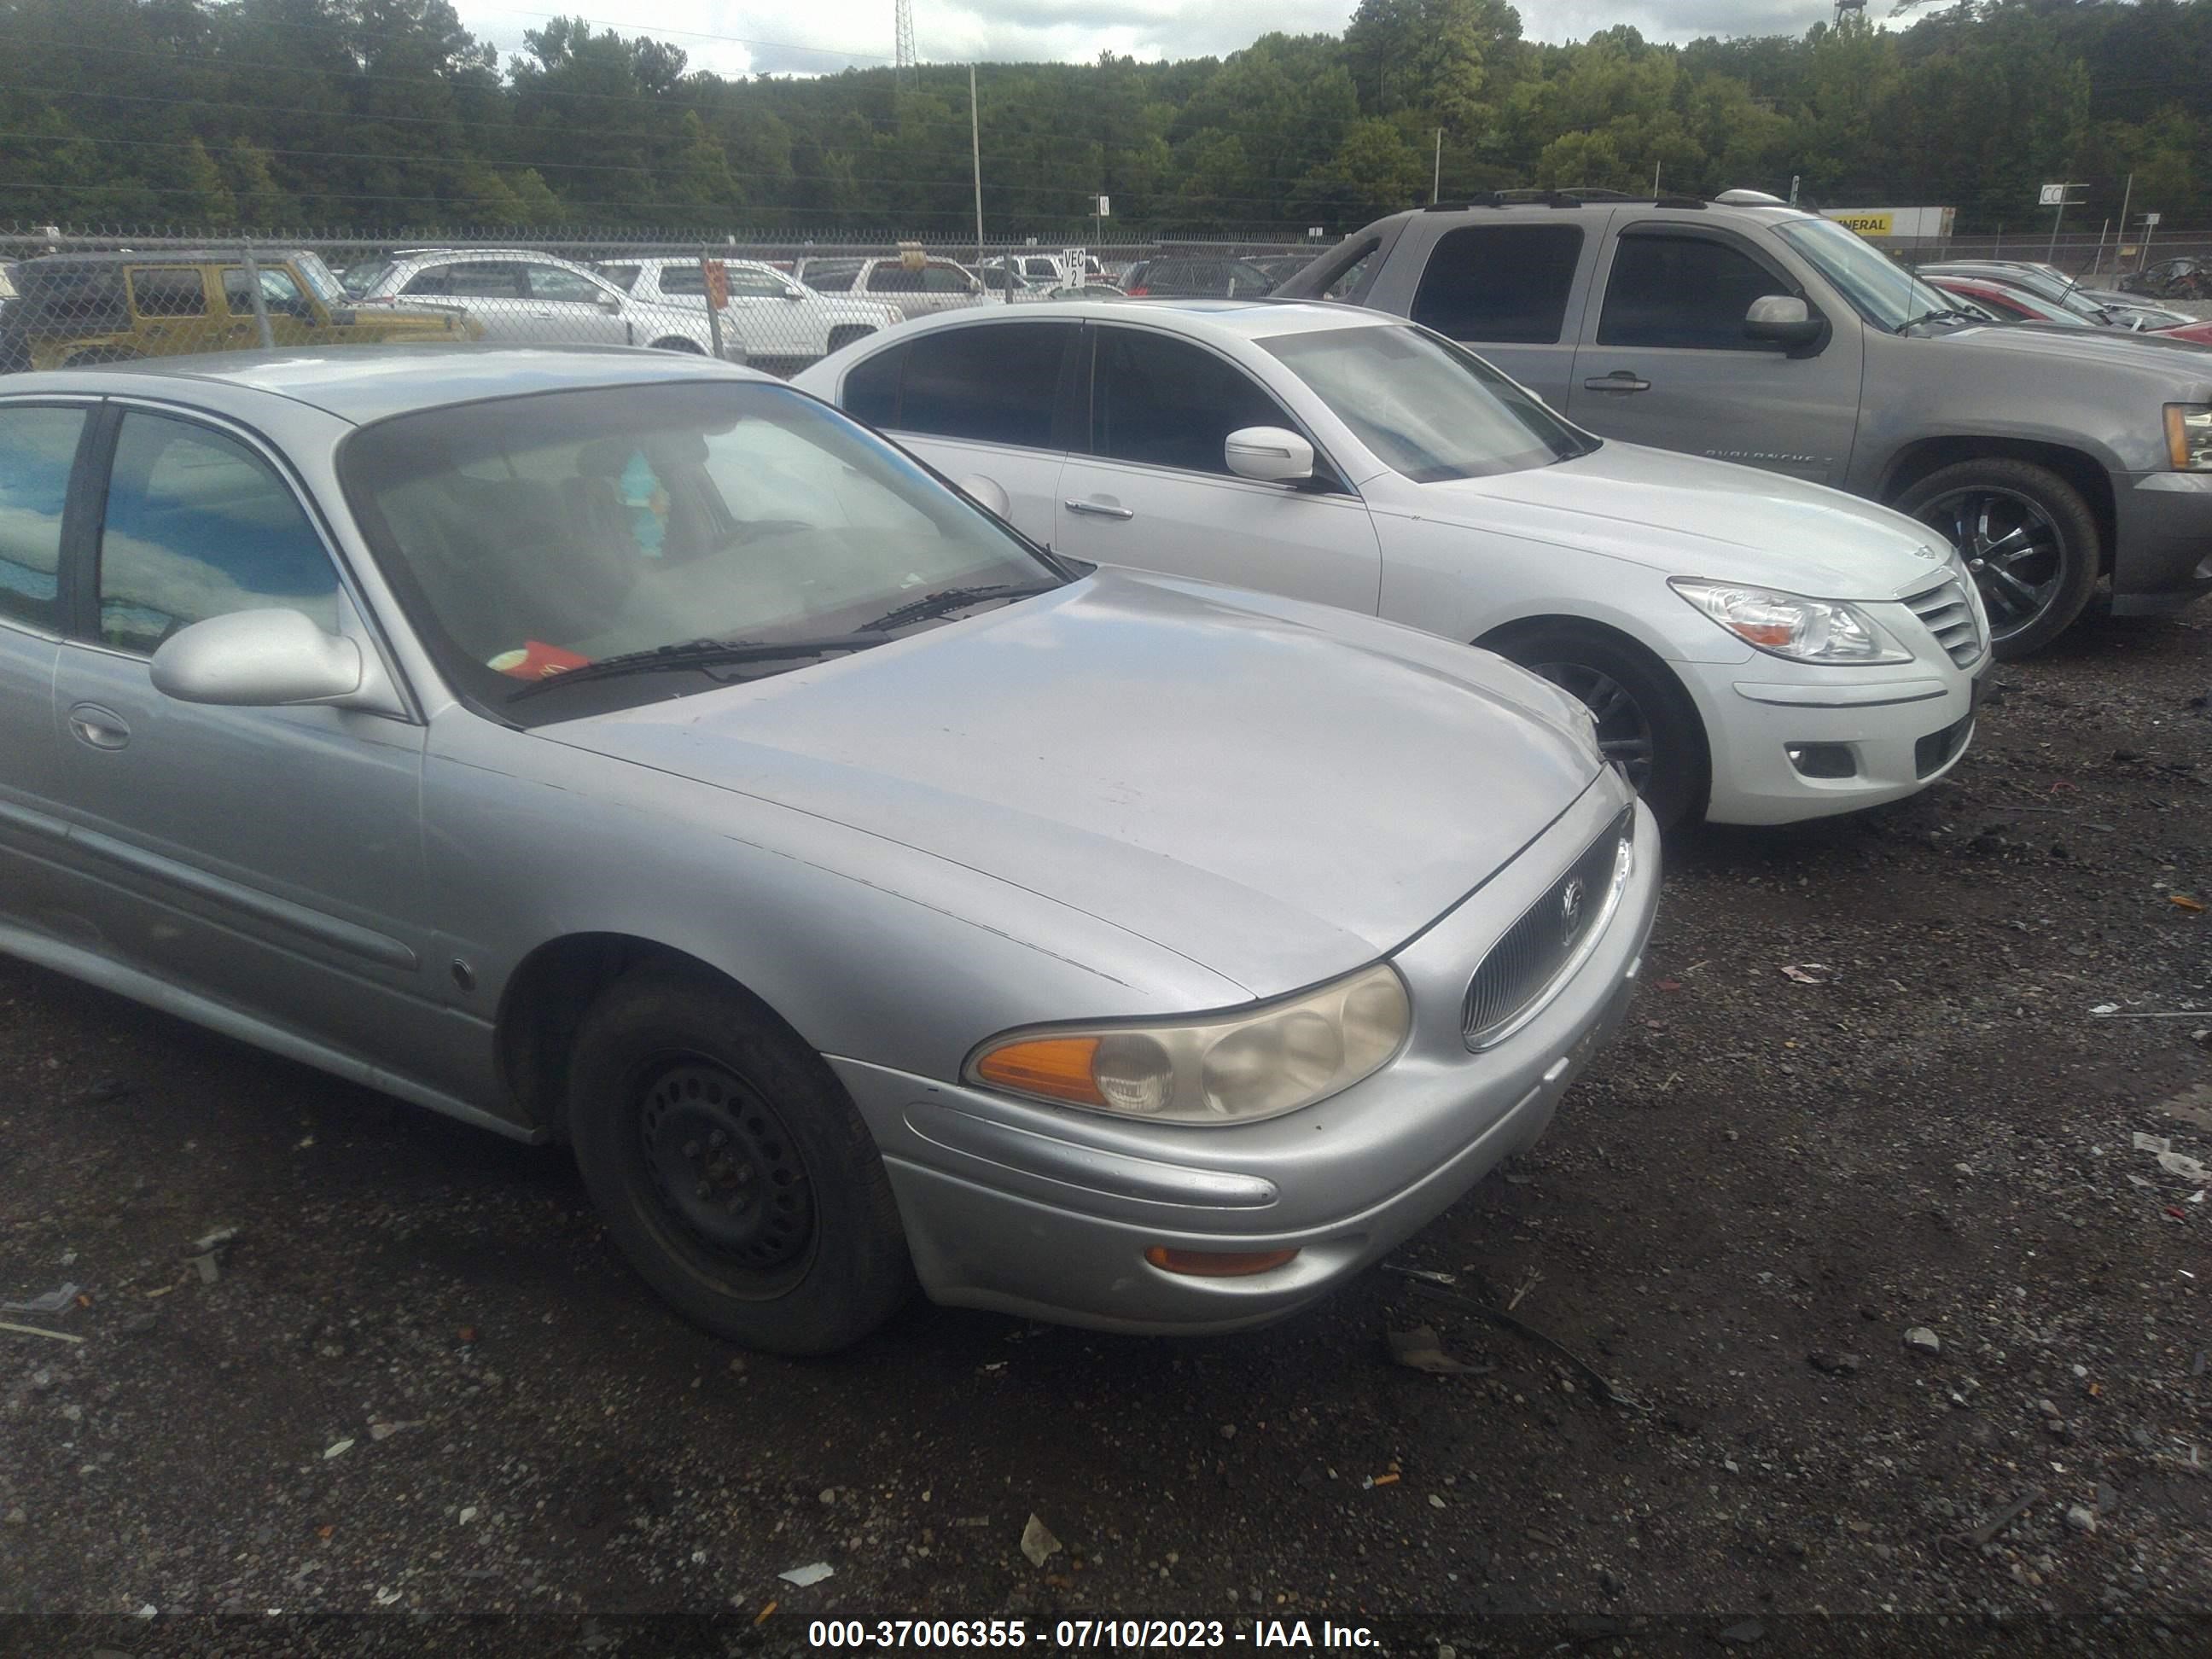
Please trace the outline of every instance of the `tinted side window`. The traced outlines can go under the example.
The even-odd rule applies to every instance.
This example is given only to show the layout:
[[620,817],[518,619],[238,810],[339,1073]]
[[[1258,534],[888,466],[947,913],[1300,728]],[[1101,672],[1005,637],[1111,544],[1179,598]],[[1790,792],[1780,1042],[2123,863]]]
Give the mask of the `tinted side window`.
[[1067,324],[1030,323],[947,330],[920,337],[908,343],[897,426],[902,430],[1036,448],[1049,447],[1053,441],[1053,417],[1066,345],[1078,331]]
[[[792,291],[787,284],[772,272],[733,267],[726,271],[727,292],[733,297],[781,299]],[[664,280],[664,292],[703,293],[703,284],[695,268],[691,271],[690,280],[694,286],[670,289]],[[664,278],[674,273],[674,267],[664,272]]]
[[1454,339],[1474,342],[1557,343],[1584,235],[1581,227],[1568,224],[1467,226],[1446,233],[1432,251],[1411,307],[1411,319]]
[[1094,449],[1098,454],[1127,461],[1227,475],[1223,446],[1230,432],[1249,426],[1293,424],[1272,397],[1237,368],[1187,342],[1136,330],[1108,327],[1097,330],[1092,404]]
[[878,353],[854,368],[846,377],[841,396],[842,405],[853,417],[879,428],[890,428],[898,425],[898,396],[906,348],[901,346]]
[[204,316],[207,313],[204,287],[200,271],[195,267],[175,268],[132,268],[129,276],[136,307],[140,316]]
[[[265,310],[299,315],[309,314],[311,310],[294,278],[283,269],[261,268],[258,273]],[[243,267],[225,269],[223,277],[226,305],[234,316],[245,317],[252,314],[252,290]]]
[[[663,295],[704,295],[705,290],[703,273],[697,264],[662,265],[659,270],[659,289]],[[728,276],[733,290],[739,272],[729,271]]]
[[258,457],[224,434],[181,421],[131,411],[122,422],[101,533],[99,563],[100,635],[103,642],[124,650],[149,652],[176,629],[209,617],[247,609],[288,608],[301,611],[329,631],[337,625],[337,580],[319,539],[286,483]]
[[0,615],[50,629],[58,622],[58,576],[64,500],[84,416],[82,411],[52,408],[0,409]]
[[866,286],[868,291],[877,293],[919,293],[924,291],[924,273],[921,270],[908,270],[893,263],[878,264],[870,272]]
[[953,267],[932,264],[922,272],[922,287],[925,291],[934,294],[953,294],[964,295],[972,292],[971,284],[964,274]]
[[1760,296],[1786,293],[1787,286],[1743,252],[1718,242],[1699,238],[1631,235],[1618,241],[1608,280],[1597,337],[1601,344],[1716,349],[1763,349],[1743,331],[1746,312]]
[[626,292],[633,290],[641,270],[640,266],[634,264],[602,264],[598,267],[602,276]]
[[848,268],[834,268],[817,270],[811,267],[802,275],[802,279],[807,285],[822,293],[843,293],[852,291],[856,271]]

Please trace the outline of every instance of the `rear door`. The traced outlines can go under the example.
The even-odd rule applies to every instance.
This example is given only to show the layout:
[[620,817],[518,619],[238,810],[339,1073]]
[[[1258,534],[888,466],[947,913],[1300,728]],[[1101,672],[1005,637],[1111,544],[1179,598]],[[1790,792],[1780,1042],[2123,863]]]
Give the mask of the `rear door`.
[[132,332],[138,352],[149,356],[183,354],[224,349],[228,344],[222,325],[211,309],[202,270],[194,265],[160,264],[130,267],[126,275],[136,324]]
[[1820,307],[1789,273],[1761,250],[1729,231],[1665,222],[1627,225],[1615,239],[1601,278],[1601,300],[1586,308],[1583,343],[1576,354],[1567,411],[1576,422],[1601,434],[1748,465],[1839,487],[1846,476],[1859,410],[1863,349],[1856,316],[1837,319],[1822,345],[1802,357],[1746,337],[1744,315],[1753,301],[1766,295],[1796,295],[1820,314]]
[[527,297],[519,262],[498,259],[442,260],[417,272],[399,289],[402,297],[461,310],[483,327],[484,339],[496,343],[544,343],[543,322],[530,317],[524,309]]
[[1060,505],[1054,548],[1073,556],[1249,587],[1374,614],[1379,603],[1380,546],[1364,504],[1340,480],[1325,477],[1311,489],[1243,479],[1229,472],[1224,444],[1231,432],[1250,425],[1304,428],[1270,392],[1231,359],[1192,340],[1136,325],[1093,325],[1088,453],[1072,453],[1060,477]]
[[1554,210],[1545,218],[1476,221],[1444,228],[1419,258],[1414,228],[1401,237],[1363,303],[1403,315],[1474,349],[1564,413],[1568,408],[1576,337],[1608,212],[1603,209]]
[[52,932],[67,878],[56,864],[66,822],[58,780],[59,751],[54,730],[53,683],[61,623],[61,561],[64,520],[77,456],[88,429],[88,410],[77,405],[0,403],[0,921]]
[[1000,483],[1011,499],[1011,521],[1036,542],[1050,544],[1055,533],[1060,475],[1072,440],[1067,426],[1067,394],[1082,330],[1076,322],[987,322],[936,329],[888,348],[849,371],[841,389],[840,404],[858,417],[878,426],[956,482],[978,473]]

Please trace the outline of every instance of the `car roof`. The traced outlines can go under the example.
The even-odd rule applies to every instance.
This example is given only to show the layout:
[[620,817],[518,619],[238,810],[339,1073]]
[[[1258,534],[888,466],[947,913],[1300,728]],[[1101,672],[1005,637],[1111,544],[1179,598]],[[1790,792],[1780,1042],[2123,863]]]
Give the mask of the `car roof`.
[[1046,300],[1015,307],[985,305],[962,307],[911,320],[884,337],[895,342],[945,327],[1068,319],[1127,323],[1136,319],[1165,322],[1178,331],[1198,336],[1229,334],[1250,340],[1348,327],[1412,327],[1405,319],[1372,309],[1319,301],[1169,296],[1107,300],[1088,299]]
[[111,395],[130,390],[190,401],[193,385],[240,388],[307,404],[358,426],[404,413],[505,397],[578,389],[720,379],[781,384],[771,376],[695,355],[615,346],[545,348],[428,343],[346,346],[325,349],[238,352],[137,360],[75,369],[8,376],[0,387],[9,392],[88,392]]
[[[154,250],[42,255],[22,260],[19,268],[55,268],[70,265],[98,267],[173,263],[195,265],[240,264],[240,249],[234,246],[222,249],[184,250]],[[306,250],[265,245],[253,250],[257,261],[280,262],[300,257]]]

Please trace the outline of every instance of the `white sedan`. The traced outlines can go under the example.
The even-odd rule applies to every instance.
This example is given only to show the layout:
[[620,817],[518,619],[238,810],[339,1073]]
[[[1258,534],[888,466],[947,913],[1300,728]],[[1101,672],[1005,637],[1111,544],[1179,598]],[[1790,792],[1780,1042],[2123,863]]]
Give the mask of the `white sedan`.
[[[841,295],[824,295],[759,261],[724,261],[728,299],[721,323],[745,342],[748,366],[776,373],[791,373],[854,341],[904,321],[903,313],[888,304]],[[706,307],[705,280],[699,258],[659,256],[598,263],[597,270],[640,301],[702,311]]]
[[1783,477],[1589,435],[1472,353],[1401,319],[1320,303],[1197,300],[1066,302],[948,314],[847,349],[799,375],[796,383],[873,424],[977,495],[1005,497],[1004,514],[1033,538],[1081,559],[1194,576],[1357,610],[1492,649],[1572,690],[1595,714],[1600,739],[1661,818],[1773,824],[1864,807],[1913,793],[1955,763],[1971,738],[1976,678],[1989,663],[1987,618],[1953,550],[1916,521],[1844,494]]

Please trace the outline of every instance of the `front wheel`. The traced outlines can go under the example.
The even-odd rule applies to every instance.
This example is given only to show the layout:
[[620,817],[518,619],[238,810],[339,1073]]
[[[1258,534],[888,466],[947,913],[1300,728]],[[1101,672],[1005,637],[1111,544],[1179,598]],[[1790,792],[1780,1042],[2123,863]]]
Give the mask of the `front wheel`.
[[716,1334],[756,1348],[789,1353],[826,1353],[859,1340],[890,1316],[907,1291],[912,1273],[883,1160],[852,1102],[821,1060],[749,996],[707,974],[649,968],[618,981],[590,1008],[579,1030],[570,1069],[569,1130],[580,1173],[618,1249],[651,1286],[686,1316]]
[[2057,473],[2031,462],[1994,457],[1955,463],[1929,475],[1898,499],[1896,507],[1941,532],[1956,547],[1978,585],[1990,623],[1993,649],[1999,659],[2016,659],[2043,647],[2073,623],[2087,603],[2100,572],[2100,538],[2095,516],[2080,494]]
[[1662,830],[1704,810],[1710,784],[1710,758],[1702,722],[1686,692],[1664,665],[1630,644],[1598,629],[1568,624],[1546,624],[1485,643],[1501,654],[1577,697],[1596,717],[1598,745],[1607,760],[1620,766]]

